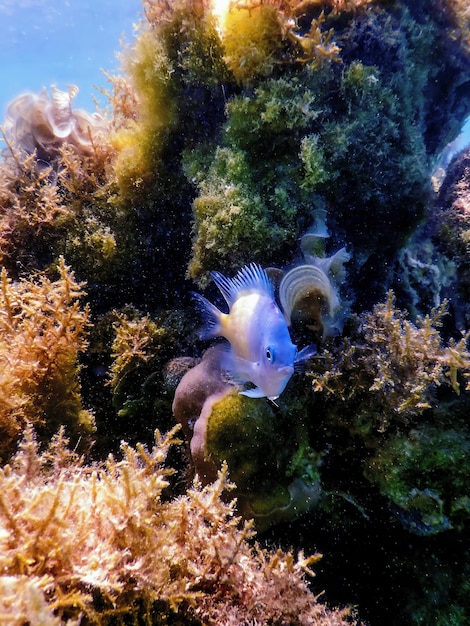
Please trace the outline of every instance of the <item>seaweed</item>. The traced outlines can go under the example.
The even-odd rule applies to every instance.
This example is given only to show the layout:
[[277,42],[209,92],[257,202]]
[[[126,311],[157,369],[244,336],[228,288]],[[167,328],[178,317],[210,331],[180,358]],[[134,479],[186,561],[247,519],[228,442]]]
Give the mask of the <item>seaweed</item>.
[[58,269],[60,278],[55,282],[43,276],[36,280],[23,279],[14,283],[3,268],[1,276],[0,315],[1,334],[0,339],[0,401],[1,455],[4,461],[13,453],[24,429],[29,425],[35,425],[42,438],[48,439],[61,425],[66,425],[70,435],[90,435],[94,430],[94,419],[92,413],[83,408],[80,391],[78,354],[86,349],[87,343],[88,308],[80,305],[80,298],[84,296],[83,284],[76,281],[73,273],[61,258]]
[[[19,592],[19,608],[37,598],[37,611],[27,613],[36,624],[42,615],[54,615],[58,624],[78,619],[80,624],[107,624],[126,623],[130,619],[145,624],[171,624],[176,617],[186,623],[232,625],[255,620],[259,623],[291,623],[321,626],[346,625],[348,611],[328,610],[308,588],[305,577],[314,575],[311,567],[320,557],[265,550],[253,541],[254,532],[250,521],[243,522],[235,513],[235,501],[223,497],[233,488],[224,465],[214,483],[203,488],[197,480],[182,497],[167,500],[163,494],[173,470],[164,465],[170,446],[178,443],[177,427],[165,436],[156,431],[154,447],[147,449],[140,444],[133,448],[123,442],[121,461],[110,456],[103,466],[91,467],[68,462],[67,440],[60,435],[50,453],[40,454],[30,427],[11,465],[0,470],[0,527],[2,586]],[[14,616],[17,624],[24,614]]]

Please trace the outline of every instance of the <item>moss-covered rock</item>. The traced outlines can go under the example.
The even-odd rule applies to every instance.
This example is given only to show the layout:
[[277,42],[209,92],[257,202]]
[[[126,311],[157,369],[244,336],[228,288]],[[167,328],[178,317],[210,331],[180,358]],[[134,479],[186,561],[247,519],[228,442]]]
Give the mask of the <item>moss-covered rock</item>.
[[467,477],[470,470],[470,436],[465,428],[443,428],[423,424],[405,434],[399,434],[390,438],[371,459],[367,459],[366,477],[373,483],[379,486],[381,493],[390,499],[396,507],[397,514],[406,528],[412,532],[424,535],[438,533],[455,526],[460,527],[467,524],[470,508]]

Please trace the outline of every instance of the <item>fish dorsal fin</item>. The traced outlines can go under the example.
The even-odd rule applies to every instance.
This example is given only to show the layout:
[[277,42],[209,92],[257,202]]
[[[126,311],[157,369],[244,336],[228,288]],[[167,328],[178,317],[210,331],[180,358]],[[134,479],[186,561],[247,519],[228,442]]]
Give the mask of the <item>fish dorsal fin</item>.
[[265,293],[272,298],[274,298],[274,294],[272,285],[264,269],[257,264],[252,263],[248,266],[241,268],[233,279],[228,278],[217,272],[211,272],[212,277],[225,299],[230,308],[233,304],[242,293],[252,291],[260,291]]

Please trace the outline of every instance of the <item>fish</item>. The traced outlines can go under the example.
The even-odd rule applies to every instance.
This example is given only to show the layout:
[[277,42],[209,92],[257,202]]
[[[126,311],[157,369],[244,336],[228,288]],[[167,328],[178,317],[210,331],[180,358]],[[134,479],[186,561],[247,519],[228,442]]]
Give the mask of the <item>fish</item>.
[[240,269],[234,278],[228,278],[216,271],[211,272],[211,276],[224,298],[229,308],[229,313],[224,313],[200,294],[193,293],[205,317],[206,325],[202,338],[224,337],[231,346],[224,354],[222,366],[236,381],[253,384],[254,388],[242,390],[240,394],[253,398],[266,397],[274,402],[280,396],[294,372],[294,366],[299,353],[301,360],[312,355],[312,350],[297,352],[297,347],[292,343],[286,320],[275,300],[273,287],[265,270],[255,262]]

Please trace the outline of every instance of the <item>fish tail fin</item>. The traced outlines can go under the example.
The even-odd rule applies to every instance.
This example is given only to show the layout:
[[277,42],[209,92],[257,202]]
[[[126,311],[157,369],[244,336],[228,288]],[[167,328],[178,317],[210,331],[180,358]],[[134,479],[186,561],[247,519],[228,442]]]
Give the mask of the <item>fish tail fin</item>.
[[204,340],[212,338],[221,335],[222,326],[221,324],[222,314],[219,309],[203,296],[192,291],[192,296],[197,304],[198,308],[202,314],[204,321],[204,326],[200,332],[200,338]]

